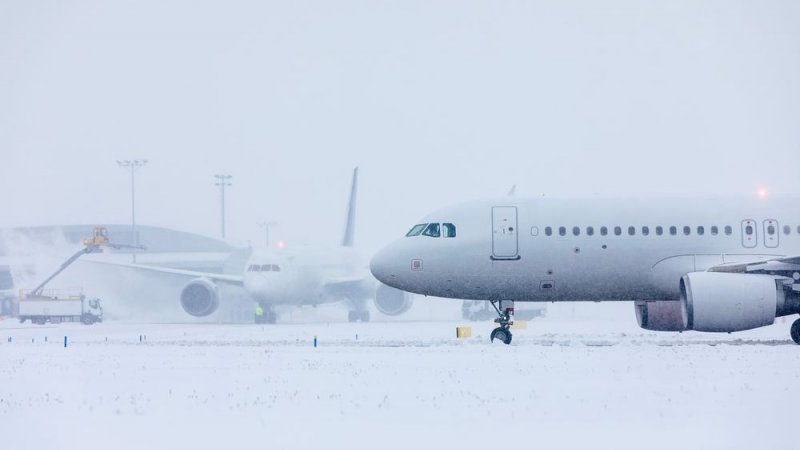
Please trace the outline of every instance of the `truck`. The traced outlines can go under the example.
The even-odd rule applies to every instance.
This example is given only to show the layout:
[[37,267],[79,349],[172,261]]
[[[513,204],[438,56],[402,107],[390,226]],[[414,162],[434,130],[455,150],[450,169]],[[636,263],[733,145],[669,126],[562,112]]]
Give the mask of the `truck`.
[[103,320],[103,311],[100,300],[96,298],[88,299],[82,294],[61,295],[53,294],[51,295],[21,295],[18,303],[20,324],[28,320],[35,324],[74,322],[80,321],[87,326]]
[[87,299],[81,292],[66,293],[50,290],[46,291],[45,286],[75,262],[83,255],[100,252],[104,248],[112,248],[117,249],[124,248],[145,249],[141,245],[125,245],[110,243],[107,228],[102,226],[96,226],[93,230],[91,237],[83,240],[83,247],[69,258],[53,273],[29,293],[19,292],[18,313],[20,323],[30,320],[36,324],[70,322],[79,321],[88,325],[103,321],[103,310],[98,298]]

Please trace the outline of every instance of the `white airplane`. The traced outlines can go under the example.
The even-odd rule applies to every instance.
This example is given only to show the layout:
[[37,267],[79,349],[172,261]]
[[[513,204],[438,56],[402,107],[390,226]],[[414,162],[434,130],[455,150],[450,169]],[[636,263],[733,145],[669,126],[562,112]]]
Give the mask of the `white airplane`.
[[220,300],[218,284],[229,284],[243,287],[250,297],[264,309],[263,323],[275,323],[278,317],[273,307],[284,305],[315,305],[332,302],[347,301],[349,308],[348,320],[353,321],[370,321],[366,303],[372,297],[376,309],[385,315],[400,315],[411,307],[412,300],[407,293],[379,283],[369,274],[366,260],[360,258],[353,248],[355,231],[355,214],[358,174],[358,168],[354,168],[353,176],[344,235],[340,247],[311,247],[264,249],[254,251],[241,275],[222,274],[191,271],[139,264],[113,264],[119,266],[185,277],[189,280],[180,293],[180,303],[185,312],[196,317],[208,316],[217,310]]
[[[639,325],[647,330],[733,332],[771,325],[776,317],[800,313],[800,198],[769,198],[763,191],[754,199],[595,199],[575,200],[503,198],[466,203],[437,211],[420,220],[404,237],[388,245],[372,258],[371,270],[376,278],[387,285],[413,293],[443,297],[491,301],[499,317],[491,337],[507,344],[513,339],[508,327],[513,323],[514,302],[632,300]],[[791,325],[791,338],[800,345],[800,319]]]

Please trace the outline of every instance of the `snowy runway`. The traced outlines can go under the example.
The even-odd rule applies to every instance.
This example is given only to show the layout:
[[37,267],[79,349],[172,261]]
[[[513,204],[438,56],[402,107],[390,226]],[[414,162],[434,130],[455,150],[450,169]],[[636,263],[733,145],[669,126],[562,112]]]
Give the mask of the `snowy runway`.
[[[512,346],[487,343],[491,323],[472,323],[473,339],[455,340],[454,327],[464,322],[415,322],[411,323],[252,325],[167,325],[108,323],[87,327],[75,324],[52,327],[22,326],[8,320],[0,323],[0,447],[5,449],[46,448],[327,448],[488,448],[506,444],[508,448],[791,448],[800,390],[800,349],[786,337],[787,323],[734,335],[650,333],[631,326],[622,330],[598,322],[545,320],[532,322],[527,330],[516,330]],[[69,347],[63,348],[63,335],[69,335]]]

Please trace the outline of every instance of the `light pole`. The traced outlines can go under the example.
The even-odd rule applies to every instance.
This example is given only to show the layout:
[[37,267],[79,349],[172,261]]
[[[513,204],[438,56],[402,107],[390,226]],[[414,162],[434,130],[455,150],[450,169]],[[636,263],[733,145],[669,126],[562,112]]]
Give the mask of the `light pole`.
[[226,175],[216,174],[215,177],[218,180],[215,185],[220,187],[221,209],[221,235],[224,240],[226,236],[225,229],[225,187],[233,185],[228,181],[233,177],[230,175]]
[[[130,170],[131,190],[131,223],[132,245],[137,248],[139,244],[136,230],[135,207],[135,171],[139,168],[144,166],[147,164],[147,160],[116,160],[118,166]],[[136,262],[136,256],[134,248],[133,258],[133,262]]]
[[271,227],[276,225],[278,223],[276,222],[272,222],[267,221],[263,222],[258,222],[257,225],[265,229],[265,244],[268,249],[269,247],[269,232]]

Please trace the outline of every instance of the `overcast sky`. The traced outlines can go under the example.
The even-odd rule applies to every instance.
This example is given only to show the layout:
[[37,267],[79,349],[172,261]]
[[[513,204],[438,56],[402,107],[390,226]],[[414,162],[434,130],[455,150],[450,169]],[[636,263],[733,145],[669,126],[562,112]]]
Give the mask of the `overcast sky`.
[[3,204],[0,226],[81,223],[125,223],[130,220],[129,177],[114,161],[142,157],[150,163],[137,173],[138,221],[215,236],[219,234],[219,199],[214,173],[234,175],[228,197],[228,236],[235,242],[260,239],[259,220],[280,221],[276,234],[296,242],[337,244],[341,235],[352,167],[361,166],[357,243],[368,253],[405,231],[419,217],[448,203],[503,194],[516,182],[519,195],[617,195],[663,193],[731,193],[750,195],[761,185],[773,192],[799,193],[800,117],[800,1],[607,1],[446,1],[290,1],[0,1],[0,190]]

